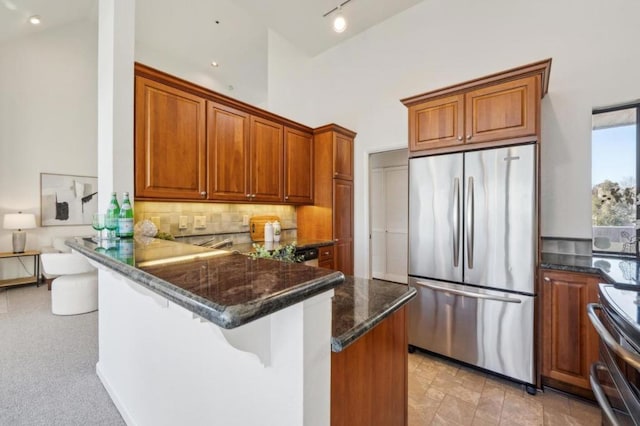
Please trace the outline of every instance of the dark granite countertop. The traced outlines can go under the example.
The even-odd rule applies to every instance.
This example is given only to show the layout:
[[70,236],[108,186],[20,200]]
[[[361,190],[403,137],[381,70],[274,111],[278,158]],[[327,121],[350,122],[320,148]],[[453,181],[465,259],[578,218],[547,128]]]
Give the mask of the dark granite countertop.
[[540,267],[544,269],[558,270],[563,271],[588,273],[601,275],[607,282],[630,286],[638,285],[640,290],[640,262],[632,258],[601,256],[568,255],[562,254],[542,253],[542,257]]
[[377,280],[373,280],[346,276],[343,284],[335,288],[335,294],[332,306],[332,336],[331,343],[333,352],[340,352],[406,303],[415,296],[416,290],[406,285]]
[[76,238],[65,241],[68,246],[91,259],[121,274],[223,328],[234,328],[292,305],[335,287],[343,282],[345,276],[340,272],[298,264],[287,263],[266,259],[255,259],[228,251],[209,249],[186,244],[150,238],[137,238],[133,240],[122,240],[112,247],[99,246],[89,239]]

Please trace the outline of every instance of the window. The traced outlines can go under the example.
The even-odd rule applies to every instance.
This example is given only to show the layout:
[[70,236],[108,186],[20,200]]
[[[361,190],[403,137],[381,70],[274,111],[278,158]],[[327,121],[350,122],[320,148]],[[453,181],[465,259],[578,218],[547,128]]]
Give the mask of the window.
[[640,134],[638,124],[640,120],[640,103],[630,105],[594,110],[592,118],[592,215],[593,251],[597,253],[611,253],[638,256],[637,242],[639,234],[636,228],[636,219],[640,217],[637,204],[637,193],[640,161],[638,157],[640,150]]

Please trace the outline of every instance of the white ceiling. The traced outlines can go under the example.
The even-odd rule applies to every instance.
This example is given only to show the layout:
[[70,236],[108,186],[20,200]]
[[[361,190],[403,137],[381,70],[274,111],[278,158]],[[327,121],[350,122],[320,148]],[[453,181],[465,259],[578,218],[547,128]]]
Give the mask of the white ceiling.
[[[324,14],[335,7],[344,0],[143,0],[136,0],[136,43],[150,51],[170,57],[172,61],[203,75],[207,73],[226,87],[233,86],[236,91],[227,93],[246,101],[258,104],[266,99],[267,73],[267,29],[272,29],[310,56],[315,56],[423,0],[352,0],[341,10],[349,23],[345,33],[337,34],[331,30],[333,14],[323,19]],[[98,0],[0,0],[0,43],[83,19],[96,18]],[[42,16],[42,25],[34,26],[27,23],[28,17],[35,14]],[[221,65],[214,69],[209,65],[213,59]]]

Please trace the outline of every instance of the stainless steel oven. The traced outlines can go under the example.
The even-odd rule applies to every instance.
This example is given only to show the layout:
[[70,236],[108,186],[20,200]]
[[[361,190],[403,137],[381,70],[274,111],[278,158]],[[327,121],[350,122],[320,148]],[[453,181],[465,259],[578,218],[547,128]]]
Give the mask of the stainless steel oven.
[[589,304],[587,308],[589,317],[600,338],[600,361],[591,366],[590,380],[593,392],[602,409],[604,425],[640,425],[640,304],[640,292],[618,289],[613,285],[601,284],[599,290],[600,304]]

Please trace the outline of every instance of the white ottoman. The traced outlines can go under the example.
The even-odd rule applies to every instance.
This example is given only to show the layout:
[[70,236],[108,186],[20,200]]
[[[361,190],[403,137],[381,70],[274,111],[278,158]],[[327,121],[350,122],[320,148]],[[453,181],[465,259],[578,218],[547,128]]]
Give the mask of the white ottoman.
[[98,309],[98,277],[97,270],[91,266],[84,257],[73,253],[42,253],[41,258],[44,271],[53,275],[61,275],[53,280],[51,289],[52,305],[52,313],[58,315],[75,315],[94,311]]
[[98,276],[97,271],[85,273],[61,276],[53,280],[51,293],[52,309],[52,313],[56,315],[72,315],[92,312],[98,310]]

